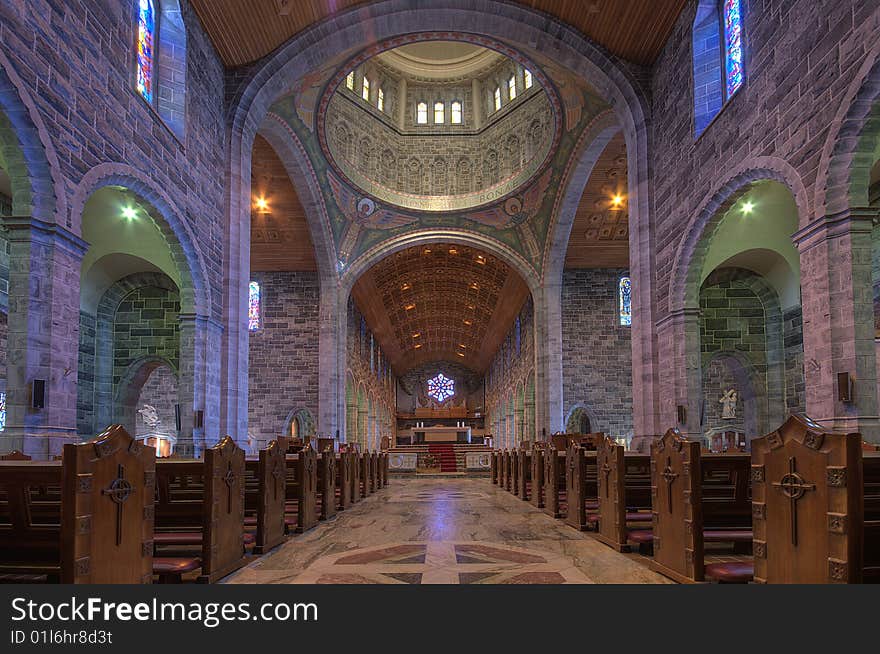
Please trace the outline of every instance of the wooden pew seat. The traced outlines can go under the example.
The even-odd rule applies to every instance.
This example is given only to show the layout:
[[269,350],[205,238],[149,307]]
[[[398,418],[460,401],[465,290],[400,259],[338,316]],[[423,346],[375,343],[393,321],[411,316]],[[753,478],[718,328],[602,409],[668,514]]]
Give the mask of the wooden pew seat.
[[153,574],[158,577],[158,583],[168,584],[171,583],[181,583],[184,574],[198,570],[201,566],[201,559],[198,557],[155,557],[153,560]]
[[743,584],[752,582],[754,575],[754,561],[721,561],[723,562],[707,563],[704,567],[704,574],[707,580],[728,584]]

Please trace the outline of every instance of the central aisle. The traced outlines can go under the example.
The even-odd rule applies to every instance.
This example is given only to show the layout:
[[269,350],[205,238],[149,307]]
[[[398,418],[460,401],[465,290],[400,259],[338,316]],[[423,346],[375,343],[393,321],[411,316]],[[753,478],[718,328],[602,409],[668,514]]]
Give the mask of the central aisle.
[[511,584],[552,583],[670,583],[640,564],[556,520],[490,483],[489,479],[441,478],[392,478],[389,486],[306,534],[295,536],[275,551],[225,580],[229,583],[390,583],[429,584],[506,583]]

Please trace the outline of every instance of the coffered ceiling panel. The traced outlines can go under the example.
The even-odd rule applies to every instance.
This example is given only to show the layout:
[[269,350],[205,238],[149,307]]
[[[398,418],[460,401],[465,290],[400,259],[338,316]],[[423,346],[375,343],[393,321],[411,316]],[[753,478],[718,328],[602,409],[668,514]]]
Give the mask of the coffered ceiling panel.
[[313,246],[303,207],[282,162],[272,147],[264,138],[257,136],[255,140],[252,161],[251,267],[252,271],[313,271],[317,269]]
[[[360,0],[191,0],[201,21],[226,65],[235,66],[255,61],[268,54],[312,24],[357,5],[371,4]],[[518,0],[519,4],[545,12],[570,25],[623,59],[646,65],[654,61],[665,43],[686,0]]]
[[624,137],[622,132],[610,141],[596,163],[582,195],[570,236],[565,262],[565,268],[626,268],[629,261],[629,235],[627,189],[627,163]]
[[459,245],[436,245],[408,248],[379,262],[357,281],[352,296],[387,354],[396,372],[401,374],[422,363],[447,360],[462,363],[476,372],[484,372],[529,294],[526,283],[502,261],[477,249]]

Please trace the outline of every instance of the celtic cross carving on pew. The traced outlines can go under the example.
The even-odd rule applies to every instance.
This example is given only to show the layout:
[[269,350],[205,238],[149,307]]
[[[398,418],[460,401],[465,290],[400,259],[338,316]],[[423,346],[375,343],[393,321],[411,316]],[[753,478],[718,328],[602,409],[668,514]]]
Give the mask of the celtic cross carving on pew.
[[102,495],[109,497],[110,500],[116,504],[116,545],[119,546],[122,542],[122,517],[123,505],[130,497],[134,490],[132,485],[125,477],[124,465],[118,464],[117,476],[110,484],[107,488],[102,490]]
[[285,472],[284,467],[286,465],[277,461],[275,465],[272,472],[272,476],[274,480],[273,485],[274,499],[277,500],[278,494],[278,485],[280,480],[285,476]]
[[606,460],[603,464],[603,472],[605,476],[605,483],[606,497],[610,496],[609,495],[609,480],[610,472],[613,470]]
[[671,458],[667,456],[667,462],[662,474],[667,486],[667,490],[668,510],[671,514],[673,510],[671,490],[672,492],[672,485],[679,475],[671,468]]
[[223,480],[227,487],[227,513],[231,513],[231,506],[232,488],[236,480],[236,476],[232,468],[231,460],[227,465],[227,471],[223,478]]
[[812,491],[816,489],[816,485],[808,482],[796,471],[796,458],[792,456],[789,459],[789,472],[784,475],[779,482],[773,482],[773,486],[779,488],[783,494],[789,499],[791,518],[791,541],[793,546],[797,546],[797,503],[808,491]]

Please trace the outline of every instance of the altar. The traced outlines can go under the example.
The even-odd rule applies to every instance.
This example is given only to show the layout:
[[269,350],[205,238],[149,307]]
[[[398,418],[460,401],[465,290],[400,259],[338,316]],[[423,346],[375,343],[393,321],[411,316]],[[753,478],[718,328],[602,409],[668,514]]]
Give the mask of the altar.
[[460,426],[433,426],[429,427],[415,427],[411,429],[401,431],[398,435],[403,436],[411,435],[411,444],[449,442],[467,443],[471,443],[472,431],[470,427]]

